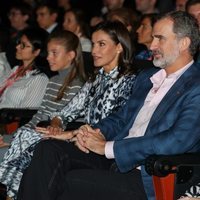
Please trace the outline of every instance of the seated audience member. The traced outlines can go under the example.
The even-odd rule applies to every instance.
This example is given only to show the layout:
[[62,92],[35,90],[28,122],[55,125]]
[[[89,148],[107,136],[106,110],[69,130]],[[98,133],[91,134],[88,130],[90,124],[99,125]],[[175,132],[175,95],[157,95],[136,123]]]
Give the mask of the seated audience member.
[[36,9],[36,20],[39,26],[40,27],[44,29],[49,33],[55,32],[61,29],[57,21],[58,15],[58,9],[54,6],[49,3],[42,3],[44,4],[39,4]]
[[67,10],[64,15],[63,28],[65,30],[71,31],[76,34],[79,38],[81,43],[83,53],[84,52],[91,52],[91,42],[89,38],[89,26],[87,25],[85,15],[83,11],[79,9],[69,9],[71,10]]
[[119,199],[129,200],[136,199],[144,200],[149,199],[155,199],[153,188],[152,177],[146,173],[143,165],[145,160],[149,155],[156,154],[176,154],[190,152],[195,152],[200,150],[199,128],[200,114],[200,93],[200,65],[193,62],[193,57],[199,44],[200,35],[198,25],[193,17],[184,12],[179,11],[166,14],[155,23],[152,34],[153,40],[150,49],[152,50],[154,58],[154,65],[162,69],[150,69],[138,75],[134,86],[133,93],[125,105],[117,112],[110,115],[93,126],[85,125],[78,130],[73,132],[75,145],[70,142],[55,140],[49,140],[41,141],[35,149],[31,163],[24,173],[18,194],[18,200],[33,200],[38,199],[42,200],[53,199],[65,200],[92,199],[98,200]]
[[18,61],[15,56],[16,52],[16,47],[15,49],[16,42],[20,39],[22,31],[27,28],[30,27],[32,18],[32,9],[30,5],[24,2],[19,2],[11,4],[11,6],[8,13],[8,17],[10,24],[9,32],[8,37],[8,42],[5,48],[6,56],[12,68],[18,64]]
[[92,46],[90,38],[89,28],[86,22],[86,20],[85,15],[83,11],[79,9],[70,9],[66,11],[64,15],[63,28],[65,30],[71,31],[76,34],[79,38],[81,44],[83,57],[85,70],[87,75],[88,76],[89,76],[94,73],[94,69],[93,62],[91,54],[91,48]]
[[[77,36],[71,32],[67,31],[60,31],[62,32],[53,33],[48,40],[48,56],[47,58],[52,71],[58,71],[58,75],[51,78],[46,88],[46,91],[41,105],[38,111],[28,123],[24,126],[18,129],[14,135],[14,138],[9,149],[5,155],[3,161],[0,165],[0,182],[1,182],[7,185],[8,195],[13,198],[15,197],[18,186],[22,175],[22,171],[25,166],[24,165],[29,159],[29,153],[31,153],[27,148],[37,141],[42,137],[35,130],[36,125],[40,122],[48,119],[51,114],[52,113],[58,110],[61,110],[64,106],[70,102],[70,101],[80,89],[85,79],[82,54],[81,53],[81,48],[79,40]],[[0,149],[1,154],[4,151],[8,148]]]
[[48,78],[44,72],[49,67],[46,58],[46,38],[48,37],[48,33],[42,29],[38,28],[26,28],[22,33],[22,35],[18,42],[16,46],[16,58],[22,63],[18,66],[16,66],[10,71],[2,77],[0,79],[0,108],[23,108],[32,107],[36,108],[40,106],[45,90],[46,86],[48,82]]
[[185,6],[185,8],[186,12],[187,12],[193,16],[195,17],[198,22],[198,23],[200,27],[200,0],[188,0]]
[[137,54],[135,58],[141,60],[153,60],[152,51],[150,50],[150,46],[153,40],[152,36],[153,26],[156,21],[157,17],[157,14],[146,14],[142,15],[140,24],[138,29],[136,30],[137,34],[137,42],[140,44],[145,45],[146,49],[143,50]]

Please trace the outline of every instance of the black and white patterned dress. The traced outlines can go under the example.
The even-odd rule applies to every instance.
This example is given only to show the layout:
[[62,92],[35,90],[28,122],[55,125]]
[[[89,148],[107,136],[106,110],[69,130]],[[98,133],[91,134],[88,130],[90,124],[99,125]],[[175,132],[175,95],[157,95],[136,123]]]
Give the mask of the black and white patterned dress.
[[[73,121],[79,117],[84,117],[84,122],[90,124],[95,123],[109,115],[112,112],[116,111],[124,104],[131,94],[131,93],[135,78],[135,74],[122,76],[118,79],[116,78],[119,73],[117,67],[108,74],[104,73],[104,69],[100,69],[99,73],[96,77],[95,82],[86,82],[85,84],[66,106],[58,112],[51,112],[47,115],[52,117],[57,115],[61,116],[66,124],[69,122]],[[8,195],[14,199],[16,198],[16,194],[18,190],[20,181],[24,170],[30,162],[33,152],[35,145],[41,140],[41,136],[32,127],[22,127],[16,132],[15,137],[8,152],[5,154],[4,159],[0,166],[0,182],[7,185]]]

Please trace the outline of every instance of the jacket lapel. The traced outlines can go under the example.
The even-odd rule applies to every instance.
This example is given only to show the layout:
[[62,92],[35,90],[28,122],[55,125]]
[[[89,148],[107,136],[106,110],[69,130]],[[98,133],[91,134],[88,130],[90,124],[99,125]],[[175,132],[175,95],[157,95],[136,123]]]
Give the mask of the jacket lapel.
[[196,70],[196,66],[193,64],[176,82],[167,93],[158,106],[155,111],[149,123],[149,124],[148,128],[154,125],[158,122],[167,111],[177,100],[184,92],[185,90],[191,82],[193,77],[197,72]]

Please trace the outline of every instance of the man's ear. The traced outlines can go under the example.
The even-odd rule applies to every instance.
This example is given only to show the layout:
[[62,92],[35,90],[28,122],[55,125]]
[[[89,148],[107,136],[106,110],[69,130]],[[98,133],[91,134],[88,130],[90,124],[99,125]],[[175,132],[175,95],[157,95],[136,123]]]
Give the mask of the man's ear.
[[180,51],[184,51],[188,49],[189,49],[189,47],[191,43],[191,41],[189,37],[185,37],[181,38],[181,40],[179,41],[179,45]]

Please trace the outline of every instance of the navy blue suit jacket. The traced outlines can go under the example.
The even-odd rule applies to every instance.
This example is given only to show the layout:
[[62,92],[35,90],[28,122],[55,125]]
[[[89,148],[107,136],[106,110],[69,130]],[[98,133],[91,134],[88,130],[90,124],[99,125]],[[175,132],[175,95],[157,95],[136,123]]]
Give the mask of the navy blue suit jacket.
[[[194,63],[175,83],[167,93],[158,106],[153,115],[150,121],[144,136],[135,138],[122,139],[129,134],[129,130],[132,126],[135,119],[139,111],[143,105],[146,97],[149,91],[153,86],[149,78],[158,70],[154,69],[141,73],[136,80],[132,95],[125,105],[116,113],[112,114],[94,126],[100,128],[107,141],[114,141],[114,150],[115,160],[121,172],[127,172],[139,165],[143,164],[145,159],[150,155],[155,154],[176,154],[188,152],[195,152],[200,150],[200,129],[199,125],[200,121],[200,65]],[[142,176],[148,199],[154,199],[153,187],[151,178],[142,167]]]

